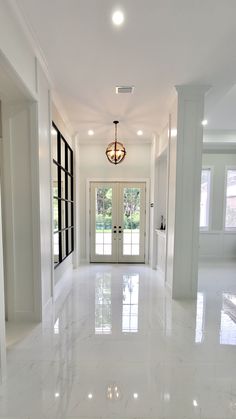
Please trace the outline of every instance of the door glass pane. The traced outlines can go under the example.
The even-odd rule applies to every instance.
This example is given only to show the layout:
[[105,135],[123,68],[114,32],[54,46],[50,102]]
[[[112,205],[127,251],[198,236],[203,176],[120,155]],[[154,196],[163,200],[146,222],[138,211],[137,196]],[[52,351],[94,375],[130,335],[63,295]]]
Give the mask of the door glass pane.
[[95,251],[97,255],[112,255],[112,188],[103,187],[99,188],[96,188],[95,192],[96,194],[96,223],[95,246]]
[[65,201],[61,200],[61,229],[65,229],[66,226],[65,221]]
[[52,156],[55,161],[58,161],[58,142],[57,140],[58,138],[56,129],[53,126],[51,129],[52,145]]
[[53,196],[58,196],[58,167],[54,162],[53,164],[53,169],[52,167],[53,173],[52,172],[53,179]]
[[72,199],[72,195],[71,191],[72,179],[68,174],[67,176],[67,198],[70,202]]
[[64,140],[61,140],[61,165],[64,169],[65,167],[65,144]]
[[59,261],[59,233],[55,233],[53,239],[54,237],[54,264],[57,264]]
[[65,173],[62,169],[61,172],[61,198],[65,199]]
[[66,231],[62,231],[61,235],[62,245],[62,258],[63,260],[66,256]]
[[127,333],[138,333],[138,315],[139,293],[139,275],[138,274],[134,275],[123,275],[123,298],[122,321],[122,332]]
[[209,169],[204,169],[203,171],[202,169],[201,180],[201,191],[200,212],[200,227],[203,228],[208,228],[209,226],[209,222],[210,202],[210,190],[211,174],[211,170]]
[[72,234],[73,230],[70,228],[68,231],[68,252],[69,254],[72,250]]
[[54,229],[54,233],[56,230],[57,232],[59,228],[58,225],[58,199],[54,199],[53,202],[53,215]]
[[67,156],[68,161],[67,165],[67,169],[69,173],[70,172],[71,174],[72,167],[71,163],[72,157],[71,151],[68,147]]
[[136,256],[140,255],[140,200],[141,188],[124,188],[123,197],[123,212],[124,210],[123,218],[124,222],[123,229],[123,255],[127,255]]
[[227,178],[226,199],[226,210],[225,227],[228,228],[236,228],[236,170],[227,170]]
[[68,202],[67,204],[68,208],[68,227],[71,227],[73,223],[72,222],[72,204]]

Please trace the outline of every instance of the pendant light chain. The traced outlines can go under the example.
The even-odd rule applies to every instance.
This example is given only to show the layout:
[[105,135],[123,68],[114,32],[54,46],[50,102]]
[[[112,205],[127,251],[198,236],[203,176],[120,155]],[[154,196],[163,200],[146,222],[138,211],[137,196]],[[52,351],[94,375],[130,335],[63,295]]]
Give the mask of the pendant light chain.
[[115,127],[115,164],[117,164],[117,124],[119,123],[118,121],[114,121]]

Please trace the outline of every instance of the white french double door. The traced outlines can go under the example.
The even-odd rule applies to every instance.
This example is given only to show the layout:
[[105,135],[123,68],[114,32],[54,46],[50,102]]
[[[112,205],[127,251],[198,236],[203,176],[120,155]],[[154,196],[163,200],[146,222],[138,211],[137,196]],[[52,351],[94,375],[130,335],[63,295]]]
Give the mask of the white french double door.
[[118,182],[91,182],[90,187],[90,262],[115,262],[126,263],[135,262],[144,263],[145,259],[145,212],[146,202],[145,183],[127,182],[122,183]]

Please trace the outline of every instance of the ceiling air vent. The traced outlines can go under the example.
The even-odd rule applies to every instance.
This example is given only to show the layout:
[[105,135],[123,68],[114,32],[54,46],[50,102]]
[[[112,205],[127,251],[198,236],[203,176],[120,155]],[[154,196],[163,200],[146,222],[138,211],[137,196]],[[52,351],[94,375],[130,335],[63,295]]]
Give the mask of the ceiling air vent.
[[132,94],[134,90],[134,86],[116,86],[116,94],[126,93],[131,94]]

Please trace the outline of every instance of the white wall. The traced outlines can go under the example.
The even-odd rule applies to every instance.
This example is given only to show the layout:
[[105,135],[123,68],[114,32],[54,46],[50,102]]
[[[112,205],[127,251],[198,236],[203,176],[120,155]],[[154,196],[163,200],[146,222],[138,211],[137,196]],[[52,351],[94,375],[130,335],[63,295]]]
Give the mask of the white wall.
[[82,260],[86,259],[86,228],[85,224],[87,207],[86,209],[86,180],[92,178],[112,180],[113,179],[133,179],[150,178],[150,172],[151,168],[150,161],[150,144],[139,145],[131,144],[125,144],[127,151],[127,155],[125,159],[121,164],[116,166],[111,164],[107,159],[105,154],[106,144],[93,145],[91,144],[87,145],[81,144],[79,148],[79,183],[80,205],[80,259]]
[[171,291],[173,283],[174,259],[174,250],[175,228],[175,206],[176,184],[176,164],[177,142],[177,138],[174,132],[175,129],[177,132],[177,98],[172,107],[169,119],[169,126],[168,124],[169,132],[168,161],[168,166],[167,170],[168,174],[168,184],[167,207],[167,218],[166,253],[166,282],[167,286]]
[[[19,199],[19,192],[27,194],[27,199],[31,196],[31,212],[24,211],[25,216],[23,226],[28,222],[29,227],[24,236],[24,240],[28,240],[26,245],[20,249],[16,241],[17,249],[15,257],[19,274],[22,278],[26,272],[31,279],[27,286],[21,288],[17,282],[18,295],[15,300],[15,307],[11,306],[13,311],[21,310],[23,306],[28,312],[34,312],[36,320],[41,318],[44,308],[51,299],[53,294],[52,241],[52,220],[51,179],[51,156],[50,152],[51,142],[51,103],[50,84],[46,66],[36,44],[17,9],[17,4],[13,1],[0,0],[0,62],[1,66],[12,80],[12,86],[16,86],[28,101],[28,119],[27,126],[28,132],[23,133],[22,128],[26,128],[25,114],[14,116],[14,120],[12,133],[15,140],[15,150],[11,155],[11,160],[17,175],[10,166],[15,179],[15,185],[8,184],[9,188],[13,186],[15,197]],[[20,219],[23,215],[20,202],[18,214],[14,201],[15,220],[17,224],[14,233],[20,238]],[[17,162],[19,166],[23,151],[28,155],[28,164],[20,168],[21,172],[17,172]],[[13,237],[11,224],[8,219],[6,228],[9,236],[9,242],[13,243]],[[23,293],[28,298],[27,304],[22,297]],[[8,100],[6,90],[3,102]],[[13,266],[10,276],[14,277]],[[21,120],[17,127],[17,121],[20,116]],[[25,252],[23,256],[19,253],[23,252],[24,247]],[[26,190],[23,190],[25,180]],[[24,142],[28,141],[27,148]],[[8,207],[9,213],[12,207]],[[24,280],[25,285],[28,280]]]
[[224,217],[225,195],[225,172],[227,166],[236,166],[236,154],[212,153],[203,154],[202,165],[203,163],[203,168],[208,167],[212,169],[211,195],[210,210],[210,221],[209,230],[205,232],[200,232],[199,247],[200,245],[200,257],[236,257],[236,236],[235,232],[228,232],[224,231]]
[[30,93],[36,94],[37,88],[35,55],[33,52],[29,41],[25,35],[19,22],[15,14],[12,9],[13,2],[10,1],[0,0],[0,51],[11,65],[18,76],[19,80],[21,80]]

